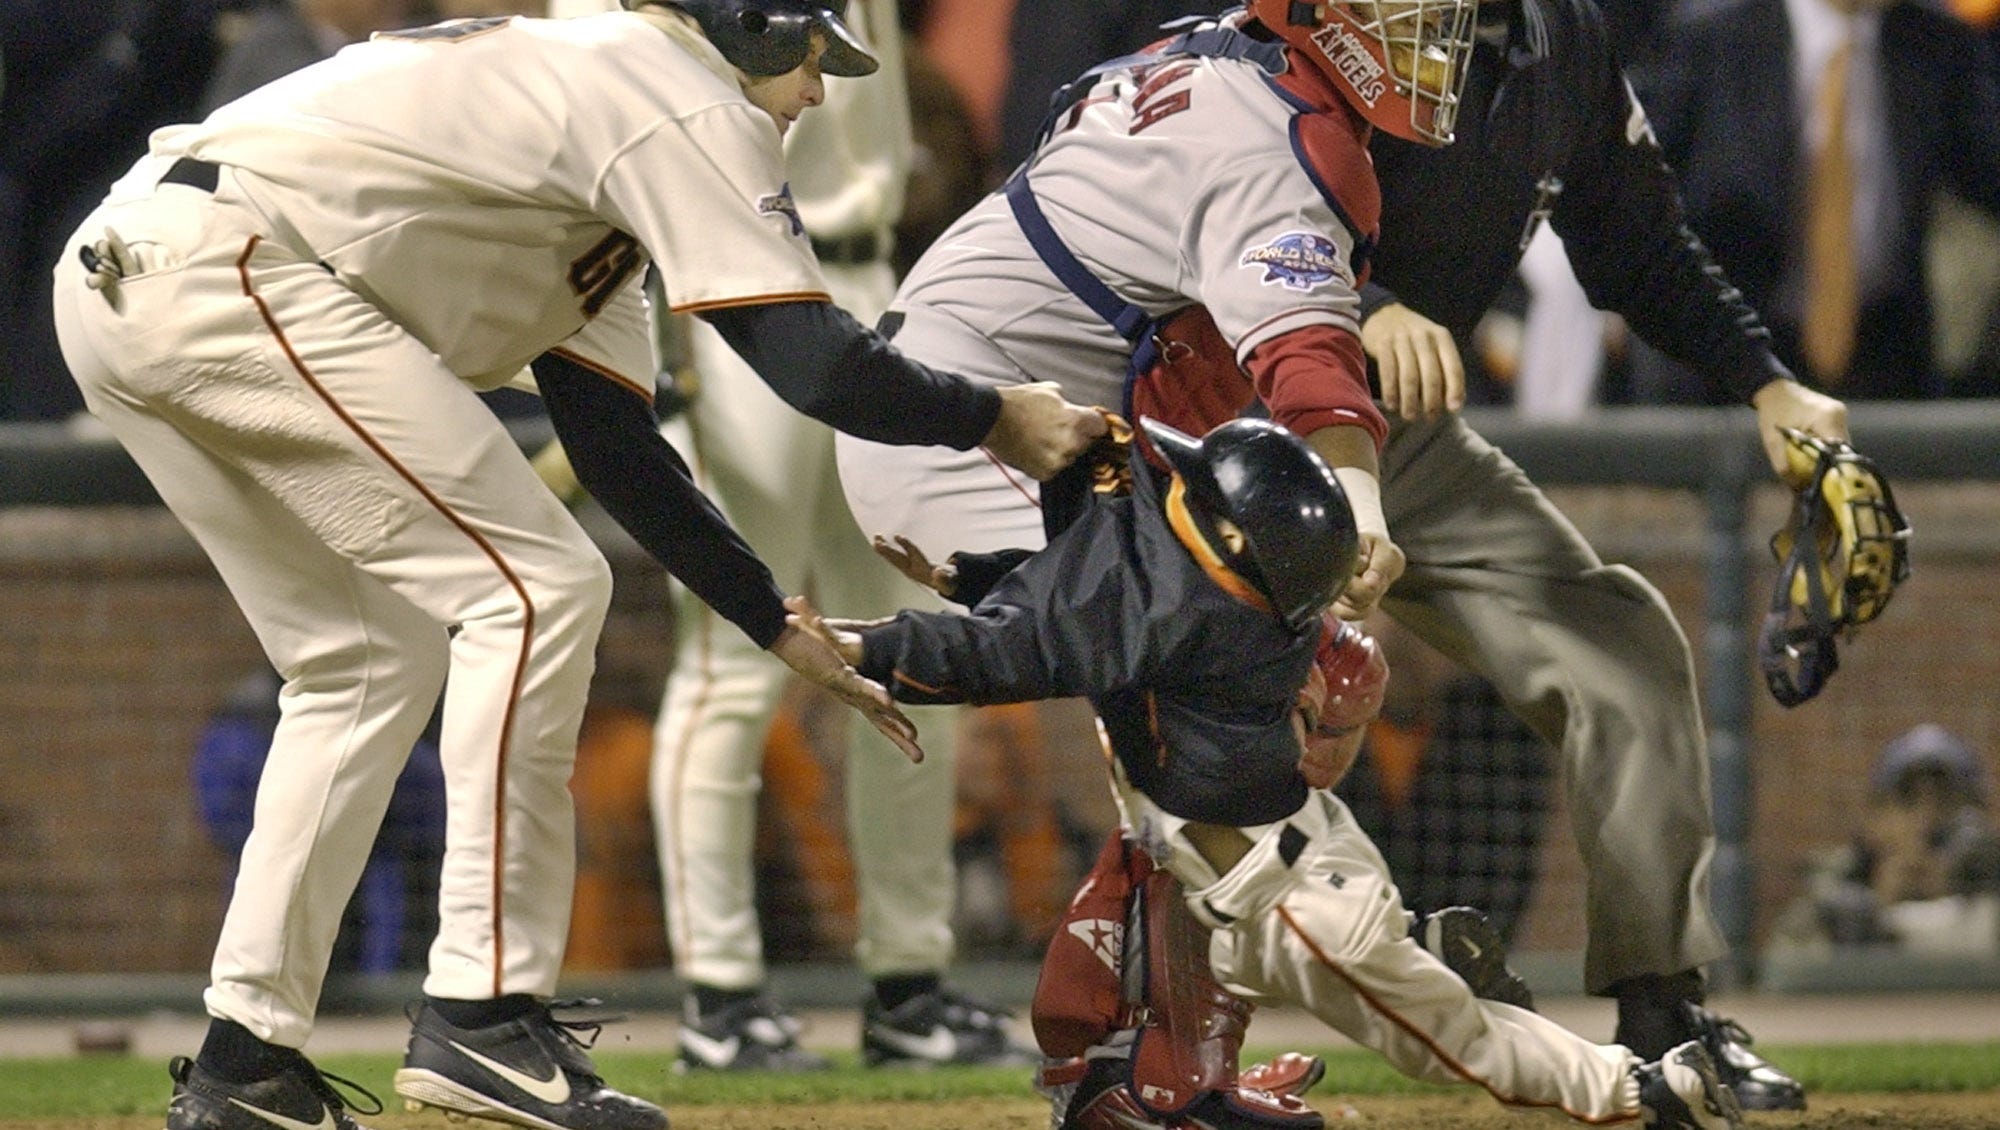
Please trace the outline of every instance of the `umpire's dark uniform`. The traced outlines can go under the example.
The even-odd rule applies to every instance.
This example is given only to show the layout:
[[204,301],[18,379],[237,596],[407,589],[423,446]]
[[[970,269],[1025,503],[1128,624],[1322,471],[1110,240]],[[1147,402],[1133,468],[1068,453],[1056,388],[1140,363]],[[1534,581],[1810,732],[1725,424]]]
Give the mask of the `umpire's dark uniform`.
[[[1559,750],[1577,842],[1588,872],[1587,988],[1603,994],[1628,977],[1680,974],[1726,955],[1726,944],[1710,915],[1708,870],[1713,841],[1705,741],[1690,650],[1662,596],[1632,569],[1605,565],[1574,528],[1507,457],[1453,416],[1429,423],[1394,421],[1382,458],[1385,516],[1409,566],[1382,606],[1417,635],[1495,684],[1510,706]],[[1462,343],[1513,272],[1534,224],[1552,222],[1595,306],[1620,313],[1648,341],[1701,367],[1718,394],[1741,400],[1784,370],[1772,357],[1767,333],[1684,225],[1673,181],[1611,53],[1601,14],[1588,0],[1491,0],[1485,7],[1454,145],[1433,150],[1379,137],[1372,147],[1383,192],[1382,240],[1363,299],[1367,311],[1398,300],[1448,327]]]

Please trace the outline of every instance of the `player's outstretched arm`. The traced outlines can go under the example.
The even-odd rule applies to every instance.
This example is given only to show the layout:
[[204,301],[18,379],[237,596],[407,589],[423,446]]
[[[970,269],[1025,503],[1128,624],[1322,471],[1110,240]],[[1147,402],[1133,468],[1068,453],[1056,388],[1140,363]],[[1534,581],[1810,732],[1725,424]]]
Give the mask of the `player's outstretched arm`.
[[1377,456],[1372,437],[1362,428],[1354,426],[1319,427],[1306,437],[1308,443],[1332,468],[1348,500],[1360,538],[1355,575],[1332,608],[1341,618],[1354,621],[1365,620],[1405,569],[1405,555],[1390,537],[1382,507]]
[[1067,403],[1046,381],[997,391],[917,363],[828,301],[798,301],[720,308],[700,313],[788,405],[845,433],[884,444],[949,446],[962,451],[984,444],[997,457],[1040,480],[1050,477],[1080,454],[1107,426],[1096,411]]
[[[862,714],[877,729],[901,749],[912,762],[921,762],[924,757],[913,723],[894,705],[883,686],[858,674],[833,643],[833,633],[805,596],[793,596],[784,601],[788,613],[786,629],[768,649],[800,675],[831,691]],[[858,637],[852,646],[858,656]]]

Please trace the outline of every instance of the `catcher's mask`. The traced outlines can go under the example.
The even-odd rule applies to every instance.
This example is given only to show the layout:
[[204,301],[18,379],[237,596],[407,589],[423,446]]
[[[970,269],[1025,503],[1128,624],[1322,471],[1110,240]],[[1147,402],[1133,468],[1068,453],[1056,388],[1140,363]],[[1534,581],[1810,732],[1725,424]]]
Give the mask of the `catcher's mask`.
[[1837,638],[1878,617],[1910,570],[1907,547],[1912,531],[1875,464],[1848,445],[1785,428],[1791,469],[1805,485],[1796,493],[1788,523],[1771,538],[1770,548],[1780,567],[1770,606],[1759,636],[1759,661],[1773,698],[1788,708],[1815,697],[1838,666]]
[[[1353,574],[1359,551],[1359,537],[1346,496],[1329,466],[1296,435],[1265,419],[1235,419],[1216,428],[1199,441],[1156,420],[1141,418],[1146,437],[1176,474],[1178,491],[1201,538],[1229,571],[1245,579],[1294,631],[1317,630],[1321,611],[1338,597]],[[1232,550],[1216,519],[1225,519],[1242,533],[1241,548]]]
[[1301,0],[1248,0],[1249,16],[1284,40],[1332,81],[1354,108],[1375,127],[1402,138],[1436,146],[1450,144],[1470,59],[1477,0],[1345,0],[1341,2],[1305,2]]
[[806,62],[815,30],[823,34],[826,46],[819,65],[824,74],[840,76],[861,76],[875,73],[879,64],[843,20],[847,0],[622,0],[624,8],[636,8],[650,2],[662,2],[690,13],[710,41],[733,66],[751,76],[768,77],[786,74]]

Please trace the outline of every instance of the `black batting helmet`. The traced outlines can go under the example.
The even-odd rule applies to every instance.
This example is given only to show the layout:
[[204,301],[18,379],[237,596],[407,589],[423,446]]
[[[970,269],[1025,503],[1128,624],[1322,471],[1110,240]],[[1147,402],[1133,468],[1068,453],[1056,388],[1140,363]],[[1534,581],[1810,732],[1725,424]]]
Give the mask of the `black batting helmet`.
[[[1321,611],[1341,594],[1353,573],[1359,554],[1359,536],[1347,498],[1329,466],[1297,435],[1265,419],[1236,419],[1214,429],[1199,441],[1154,419],[1142,418],[1141,424],[1150,443],[1183,480],[1191,512],[1205,527],[1204,536],[1226,563],[1266,597],[1281,617],[1297,632],[1318,624]],[[1243,532],[1245,544],[1241,552],[1231,552],[1211,524],[1215,518],[1227,519]]]
[[825,75],[860,76],[874,73],[880,65],[843,21],[847,0],[621,0],[626,8],[637,8],[647,3],[660,3],[689,12],[709,40],[733,66],[750,75],[767,77],[785,74],[799,67],[807,58],[814,30],[822,32],[827,44],[819,65]]

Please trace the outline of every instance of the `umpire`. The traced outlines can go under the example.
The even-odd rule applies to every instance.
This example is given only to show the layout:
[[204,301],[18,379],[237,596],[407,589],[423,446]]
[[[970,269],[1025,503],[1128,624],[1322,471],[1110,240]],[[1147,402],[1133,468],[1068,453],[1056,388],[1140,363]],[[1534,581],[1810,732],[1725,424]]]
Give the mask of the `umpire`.
[[1617,1041],[1650,1060],[1686,1039],[1702,1039],[1746,1109],[1803,1109],[1804,1088],[1750,1050],[1742,1027],[1703,1008],[1702,966],[1728,953],[1708,906],[1713,835],[1706,747],[1690,648],[1659,591],[1628,567],[1605,564],[1533,481],[1455,414],[1465,401],[1459,348],[1508,280],[1537,225],[1547,221],[1561,237],[1592,305],[1621,314],[1645,341],[1702,372],[1713,400],[1752,403],[1773,468],[1783,475],[1782,425],[1845,439],[1846,406],[1801,386],[1772,354],[1768,332],[1684,222],[1674,179],[1618,66],[1601,13],[1590,0],[1486,0],[1453,146],[1429,149],[1378,134],[1371,146],[1383,194],[1382,229],[1395,234],[1375,251],[1373,280],[1363,288],[1363,336],[1392,425],[1381,460],[1386,520],[1407,557],[1407,570],[1383,600],[1385,610],[1443,653],[1493,682],[1512,710],[1558,750],[1578,845],[1588,873],[1586,989],[1618,999]]

